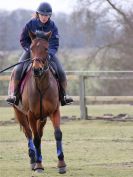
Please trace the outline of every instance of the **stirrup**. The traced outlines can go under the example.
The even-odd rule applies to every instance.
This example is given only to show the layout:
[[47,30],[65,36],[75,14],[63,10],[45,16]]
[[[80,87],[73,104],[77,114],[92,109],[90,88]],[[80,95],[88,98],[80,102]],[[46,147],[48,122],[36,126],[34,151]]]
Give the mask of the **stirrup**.
[[71,105],[69,104],[73,103],[73,99],[67,95],[65,96],[64,97],[61,101],[61,104],[62,106],[67,105]]
[[6,100],[8,104],[12,105],[16,104],[14,105],[18,105],[19,101],[19,99],[18,101],[16,96],[9,96]]

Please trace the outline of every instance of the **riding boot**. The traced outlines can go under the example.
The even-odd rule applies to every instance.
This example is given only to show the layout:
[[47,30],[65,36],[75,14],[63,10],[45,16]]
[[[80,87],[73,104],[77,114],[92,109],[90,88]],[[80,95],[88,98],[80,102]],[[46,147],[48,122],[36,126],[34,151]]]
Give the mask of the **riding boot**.
[[20,91],[20,80],[14,80],[14,91],[13,96],[9,96],[6,100],[8,103],[12,105],[13,104],[18,105],[19,104],[20,94],[19,89]]
[[[10,104],[13,104],[18,105],[19,103],[20,95],[21,97],[19,90],[20,92],[20,88],[21,82],[25,74],[25,70],[27,69],[23,70],[23,68],[27,68],[29,63],[27,62],[24,64],[22,63],[16,66],[15,68],[14,83],[14,92],[13,96],[9,96],[6,101]],[[29,58],[30,58],[30,51],[24,51],[22,55],[19,60],[19,62],[22,62]]]
[[60,82],[60,98],[61,104],[62,106],[71,104],[73,101],[73,99],[67,95],[66,94],[67,81],[66,80],[62,82]]

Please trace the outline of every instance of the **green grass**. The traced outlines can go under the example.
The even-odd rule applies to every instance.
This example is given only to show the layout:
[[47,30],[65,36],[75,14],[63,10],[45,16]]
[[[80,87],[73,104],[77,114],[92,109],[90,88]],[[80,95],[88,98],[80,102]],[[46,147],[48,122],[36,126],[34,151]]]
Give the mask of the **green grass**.
[[[74,121],[68,121],[62,122],[61,127],[63,134],[63,143],[65,158],[67,165],[68,170],[64,177],[131,177],[133,170],[133,122],[118,122],[102,121],[76,120]],[[44,174],[37,174],[30,171],[29,164],[29,160],[27,151],[27,141],[23,132],[21,132],[18,124],[10,124],[6,126],[0,126],[0,176],[5,177],[45,177],[54,177],[63,176],[58,174],[56,169],[57,161],[55,144],[53,128],[51,123],[49,120],[44,130],[44,135],[42,139],[42,148],[43,162],[45,170]],[[10,120],[13,116],[13,112],[8,108],[0,108],[0,113],[1,117],[0,120]],[[71,115],[79,114],[78,108],[76,107],[62,107],[62,115]],[[106,112],[115,110],[113,114],[121,113],[122,110],[127,113],[132,114],[132,110],[128,106],[124,109],[120,108],[120,109],[116,111],[116,107],[112,107]],[[100,108],[91,106],[91,113],[96,114],[95,111],[99,114],[103,114],[106,110],[104,106],[103,113]]]
[[[131,177],[133,166],[132,162],[133,160],[133,140],[132,142],[133,134],[133,128],[132,130],[133,123],[129,123],[98,121],[70,121],[63,124],[62,123],[63,141],[66,162],[68,167],[68,172],[63,176],[70,177],[68,176],[86,177],[90,176],[97,177]],[[2,177],[9,177],[7,176],[16,177],[28,177],[34,174],[29,170],[29,159],[27,153],[27,144],[26,139],[23,133],[19,131],[19,125],[13,125],[11,126],[1,126],[0,133],[0,170]],[[42,151],[44,159],[45,174],[35,175],[36,176],[44,176],[48,177],[53,176],[53,177],[60,176],[57,172],[56,166],[57,162],[55,147],[55,143],[54,139],[52,125],[48,120],[45,130],[45,136],[43,136],[42,145]]]

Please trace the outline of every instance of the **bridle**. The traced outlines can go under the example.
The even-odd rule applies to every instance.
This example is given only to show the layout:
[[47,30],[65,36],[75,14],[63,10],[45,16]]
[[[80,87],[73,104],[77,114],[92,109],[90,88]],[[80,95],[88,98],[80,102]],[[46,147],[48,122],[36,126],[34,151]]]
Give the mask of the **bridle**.
[[[43,68],[39,68],[35,69],[37,68],[32,68],[33,72],[35,77],[40,77],[44,74],[49,70],[49,55],[47,54],[48,55],[44,58],[45,57],[36,57],[32,58],[32,63],[35,61],[40,62],[44,64],[46,60],[46,63],[47,61],[46,66],[45,64]],[[36,39],[43,40],[47,40],[45,38],[41,37],[37,37]],[[47,53],[48,49],[47,46],[46,48],[45,46],[43,50],[45,50]]]
[[32,69],[34,73],[35,78],[36,77],[40,77],[44,74],[47,73],[47,72],[49,69],[48,54],[46,58],[40,57],[36,57],[32,59],[32,63],[35,61],[44,63],[44,61],[47,61],[47,63],[43,68],[39,68],[35,69],[35,68]]

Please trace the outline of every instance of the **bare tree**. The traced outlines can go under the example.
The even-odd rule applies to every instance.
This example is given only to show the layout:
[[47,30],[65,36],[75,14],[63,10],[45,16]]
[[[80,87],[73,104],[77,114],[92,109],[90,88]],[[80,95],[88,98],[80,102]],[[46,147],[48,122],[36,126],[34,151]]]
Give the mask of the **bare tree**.
[[[91,39],[95,40],[95,48],[88,57],[88,61],[89,67],[91,64],[102,70],[133,70],[133,58],[132,60],[133,53],[133,49],[132,51],[133,45],[133,22],[132,17],[133,15],[132,10],[133,2],[121,0],[122,1],[106,0],[78,0],[78,11],[83,12],[85,17],[83,18],[86,20],[86,24],[88,28],[84,26],[89,35],[92,35]],[[110,86],[107,81],[101,84],[104,85],[104,91],[103,91],[105,95],[109,93],[115,95],[121,94],[119,95],[125,94],[122,89],[126,90],[129,95],[133,94],[133,83],[128,81],[121,82],[113,83],[112,82]],[[92,29],[94,33],[90,33],[90,28],[89,21],[96,21],[93,24]],[[93,16],[88,15],[93,13]],[[89,45],[89,40],[88,43]]]

